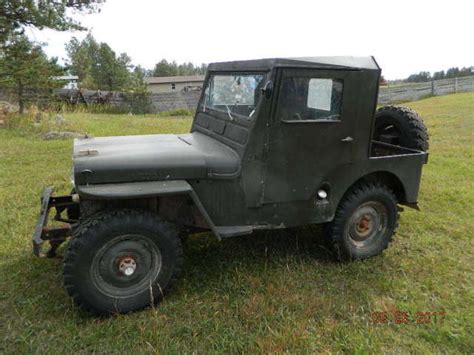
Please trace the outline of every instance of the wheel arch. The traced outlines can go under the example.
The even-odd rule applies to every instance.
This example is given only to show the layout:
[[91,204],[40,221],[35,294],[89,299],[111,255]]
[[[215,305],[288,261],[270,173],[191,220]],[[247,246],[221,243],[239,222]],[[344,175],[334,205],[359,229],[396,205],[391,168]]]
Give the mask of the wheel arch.
[[369,182],[376,182],[381,183],[385,185],[391,189],[397,198],[398,203],[406,203],[406,191],[402,181],[398,176],[391,172],[381,170],[369,173],[361,177],[357,180],[351,185],[347,188],[343,196],[344,197],[353,187],[362,183]]
[[[187,217],[192,217],[194,221],[198,219],[197,225],[202,228],[210,228],[218,237],[219,235],[211,218],[191,185],[186,180],[173,180],[167,181],[138,182],[114,184],[80,185],[76,188],[81,200],[81,205],[90,210],[86,215],[89,215],[108,208],[135,208],[151,210],[158,213],[163,217],[162,213],[166,213],[170,220],[182,220]],[[196,213],[191,209],[191,203],[200,215],[196,217]]]

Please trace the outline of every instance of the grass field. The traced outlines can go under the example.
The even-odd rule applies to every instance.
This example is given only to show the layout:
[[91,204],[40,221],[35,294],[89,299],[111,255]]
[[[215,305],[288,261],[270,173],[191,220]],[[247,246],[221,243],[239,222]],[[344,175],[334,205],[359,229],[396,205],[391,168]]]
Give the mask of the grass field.
[[[177,286],[159,307],[127,315],[101,319],[93,318],[73,305],[62,286],[62,259],[38,259],[32,256],[30,237],[38,213],[40,192],[45,185],[55,184],[62,193],[69,190],[72,140],[43,141],[38,132],[52,128],[43,126],[31,129],[27,118],[10,128],[0,129],[0,353],[49,352],[207,352],[302,351],[333,352],[342,351],[371,352],[474,353],[474,284],[473,280],[474,228],[474,93],[431,98],[408,104],[423,115],[431,135],[430,162],[424,169],[419,202],[422,212],[407,209],[402,215],[398,232],[390,248],[381,255],[362,262],[336,264],[321,244],[321,234],[318,228],[312,227],[284,232],[260,233],[254,236],[239,237],[218,242],[209,235],[192,236],[185,247],[185,272]],[[167,118],[81,114],[66,115],[66,129],[100,135],[184,132],[190,128],[190,118]],[[397,322],[402,314],[408,314],[407,324]],[[380,320],[381,312],[387,312],[387,323]]]

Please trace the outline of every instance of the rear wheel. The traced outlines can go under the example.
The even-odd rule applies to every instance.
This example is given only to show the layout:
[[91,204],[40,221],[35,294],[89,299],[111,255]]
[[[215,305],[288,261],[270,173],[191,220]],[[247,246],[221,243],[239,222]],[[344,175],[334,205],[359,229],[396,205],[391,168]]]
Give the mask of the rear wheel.
[[421,117],[414,111],[406,107],[400,106],[388,105],[378,109],[375,116],[374,140],[380,141],[422,151],[427,151],[429,147],[429,139],[427,130]]
[[104,213],[84,221],[77,235],[69,243],[64,262],[64,283],[67,290],[77,304],[83,308],[98,314],[125,313],[143,308],[157,303],[177,279],[182,265],[182,251],[181,242],[171,225],[161,221],[158,217],[147,211],[125,210],[118,210]]
[[365,183],[354,188],[348,192],[341,202],[336,212],[335,218],[327,227],[327,232],[330,243],[336,257],[341,260],[349,260],[364,259],[381,253],[388,245],[396,228],[398,220],[397,202],[395,196],[392,191],[383,185],[371,183]]

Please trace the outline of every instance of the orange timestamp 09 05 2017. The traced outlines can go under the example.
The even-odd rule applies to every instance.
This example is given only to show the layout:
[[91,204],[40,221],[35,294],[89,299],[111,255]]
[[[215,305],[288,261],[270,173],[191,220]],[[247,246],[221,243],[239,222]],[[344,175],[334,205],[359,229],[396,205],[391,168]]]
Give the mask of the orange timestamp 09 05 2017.
[[371,313],[372,322],[376,324],[416,324],[420,325],[433,324],[442,324],[446,317],[446,312],[442,310],[438,311],[419,311],[413,312],[396,309],[397,310],[383,311],[375,311]]

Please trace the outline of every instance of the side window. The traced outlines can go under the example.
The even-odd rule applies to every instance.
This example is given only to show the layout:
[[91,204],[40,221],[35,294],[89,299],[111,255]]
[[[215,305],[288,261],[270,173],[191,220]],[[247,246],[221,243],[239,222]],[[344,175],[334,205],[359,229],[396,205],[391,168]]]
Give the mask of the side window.
[[281,93],[277,111],[281,119],[285,121],[309,120],[320,121],[336,121],[340,120],[342,102],[343,82],[341,79],[300,77],[285,77],[282,82]]

